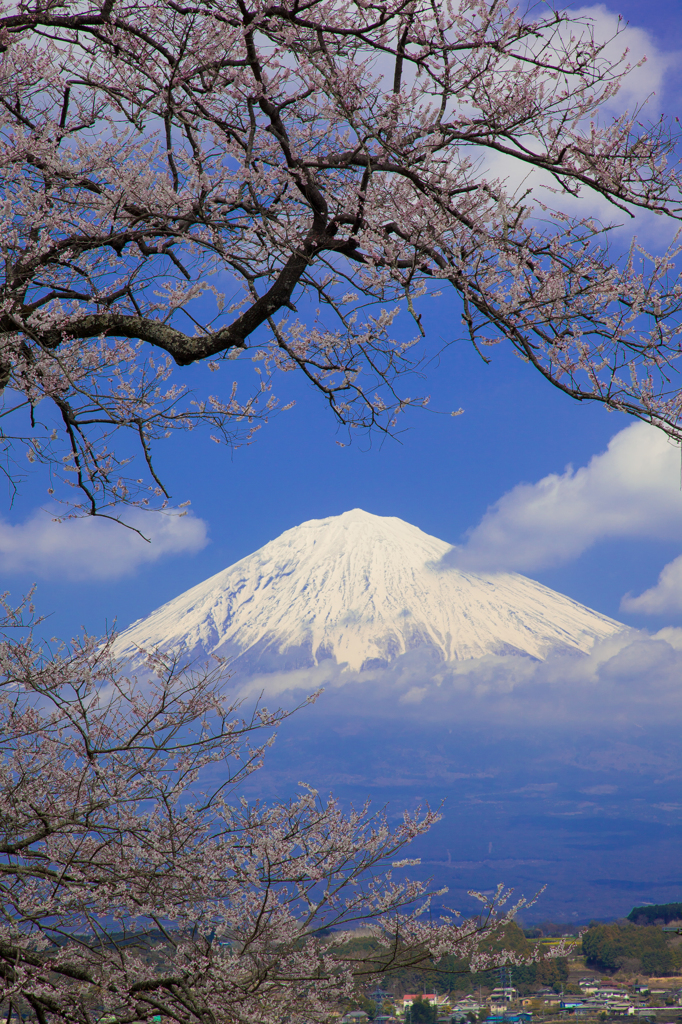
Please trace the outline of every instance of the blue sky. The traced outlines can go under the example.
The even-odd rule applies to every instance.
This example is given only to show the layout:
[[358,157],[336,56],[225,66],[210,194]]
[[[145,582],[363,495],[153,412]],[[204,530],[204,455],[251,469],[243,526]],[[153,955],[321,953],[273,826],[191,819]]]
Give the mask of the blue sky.
[[[230,453],[197,434],[171,440],[158,449],[158,465],[177,502],[191,498],[191,518],[164,524],[179,527],[175,535],[154,534],[151,548],[118,527],[104,525],[85,543],[91,523],[74,522],[55,527],[44,552],[36,546],[31,520],[45,498],[37,481],[25,486],[6,521],[24,530],[23,540],[5,531],[3,542],[21,553],[14,559],[5,558],[4,585],[16,595],[38,580],[38,608],[51,614],[50,631],[65,636],[82,625],[97,633],[115,618],[122,627],[304,520],[331,516],[357,506],[379,515],[396,515],[453,544],[463,543],[493,505],[521,484],[535,485],[549,476],[587,466],[623,429],[633,433],[633,420],[594,406],[580,406],[553,389],[511,353],[497,349],[492,364],[486,367],[464,341],[456,343],[430,371],[431,410],[407,414],[398,438],[358,438],[349,446],[339,447],[348,437],[337,429],[317,397],[293,377],[280,382],[277,393],[297,403],[262,428],[251,445]],[[586,604],[641,629],[682,623],[679,608],[648,615],[620,608],[623,594],[638,594],[655,585],[660,571],[682,552],[682,496],[679,492],[679,451],[671,448],[658,483],[668,492],[669,506],[664,521],[647,523],[648,481],[638,479],[637,465],[625,473],[625,489],[613,494],[612,506],[635,496],[639,516],[629,536],[605,528],[582,553],[570,554],[553,565],[518,562],[510,566]],[[587,491],[609,503],[611,482],[601,484],[599,463],[586,481]],[[431,330],[446,337],[453,311],[434,305]],[[665,454],[668,442],[652,428],[634,427],[651,436],[650,447]],[[555,532],[557,548],[581,531],[575,523]],[[576,517],[591,520],[597,513],[589,505]],[[446,412],[461,405],[465,413],[453,419]],[[140,562],[160,549],[167,552],[152,562]],[[651,494],[652,507],[661,495]]]
[[[580,406],[554,390],[510,352],[495,348],[491,365],[486,367],[463,339],[432,361],[419,388],[431,394],[430,411],[407,414],[397,438],[356,439],[348,448],[318,397],[290,374],[275,387],[282,400],[295,399],[296,405],[263,427],[252,445],[230,453],[198,434],[169,440],[156,453],[160,471],[177,502],[191,498],[191,518],[156,526],[151,549],[119,531],[81,522],[53,528],[37,511],[46,505],[44,482],[28,481],[7,516],[0,540],[4,585],[16,595],[38,580],[38,609],[51,615],[49,631],[69,635],[81,625],[96,633],[116,619],[121,627],[305,519],[333,515],[357,506],[380,515],[396,515],[452,543],[464,543],[466,532],[477,527],[487,510],[520,484],[535,485],[550,475],[583,468],[633,421],[595,406]],[[676,583],[675,569],[665,585],[669,596],[621,607],[624,594],[638,595],[656,586],[660,572],[682,553],[682,494],[677,508],[672,477],[676,455],[661,455],[660,439],[652,438],[651,446],[663,460],[655,486],[640,473],[648,457],[630,460],[626,450],[617,486],[612,486],[610,461],[593,464],[582,483],[580,503],[567,477],[557,499],[564,511],[575,500],[575,512],[555,534],[556,545],[569,552],[554,560],[512,558],[513,567],[593,607],[642,629],[682,623],[682,610],[669,595]],[[679,109],[680,79],[675,58],[682,46],[682,19],[677,3],[646,4],[630,0],[591,8],[599,19],[619,10],[630,21],[633,56],[644,50],[651,57],[637,95],[644,95],[649,81],[657,87],[656,105],[673,114]],[[457,309],[447,298],[430,302],[426,318],[429,351],[433,354],[460,333]],[[493,523],[507,554],[520,542],[501,509]],[[638,506],[630,525],[610,526],[618,506]],[[600,520],[580,542],[580,517]],[[199,388],[208,387],[205,369],[190,370]],[[220,370],[227,390],[234,364],[226,363]],[[465,414],[452,419],[447,413],[461,406]],[[652,519],[647,521],[646,504],[651,495]],[[520,499],[518,489],[504,507]]]

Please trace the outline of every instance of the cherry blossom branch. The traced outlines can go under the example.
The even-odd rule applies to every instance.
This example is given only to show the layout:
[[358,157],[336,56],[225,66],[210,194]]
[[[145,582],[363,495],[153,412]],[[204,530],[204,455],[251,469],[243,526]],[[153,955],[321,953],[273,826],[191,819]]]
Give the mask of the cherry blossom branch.
[[[478,970],[520,958],[489,946],[526,901],[510,904],[510,893],[500,887],[492,899],[479,895],[483,913],[465,922],[446,914],[431,922],[431,902],[445,893],[401,874],[419,863],[403,857],[404,848],[440,818],[430,809],[405,814],[392,829],[384,812],[373,813],[369,805],[344,811],[332,797],[324,800],[307,784],[288,803],[248,803],[236,788],[257,769],[272,738],[252,747],[251,734],[280,726],[289,714],[257,706],[249,716],[222,695],[223,670],[185,666],[177,656],[151,652],[143,677],[128,677],[114,658],[113,637],[80,639],[50,651],[32,638],[30,598],[15,610],[4,599],[5,633],[0,650],[0,1001],[41,1024],[88,1024],[104,1015],[114,1024],[131,1024],[160,1016],[179,1024],[241,1020],[245,1024],[326,1020],[360,985],[403,969],[438,970],[442,958],[451,954]],[[348,927],[375,922],[376,951],[360,956],[344,947]]]
[[[169,500],[152,458],[154,444],[173,432],[205,424],[222,443],[241,444],[278,408],[272,382],[279,372],[297,369],[350,429],[393,430],[397,414],[425,400],[405,393],[424,356],[423,310],[437,280],[444,280],[475,348],[506,341],[553,385],[574,398],[629,412],[680,438],[679,251],[675,242],[664,255],[611,251],[607,226],[567,211],[563,196],[600,198],[620,215],[651,211],[674,220],[682,217],[677,128],[664,118],[647,125],[644,109],[608,114],[631,70],[625,58],[611,59],[588,18],[550,10],[523,16],[507,4],[482,0],[444,6],[424,0],[309,0],[303,7],[248,0],[219,0],[211,5],[67,0],[58,6],[30,1],[0,10],[0,175],[3,287],[0,302],[0,380],[8,399],[3,442],[70,479],[75,513],[106,514],[122,502],[149,506]],[[203,360],[216,369],[235,356],[265,368],[246,397],[228,383],[229,398],[190,396],[181,369]],[[488,157],[502,157],[532,176],[523,194],[488,170]],[[385,319],[396,304],[418,323],[421,341],[407,346]],[[144,470],[134,473],[129,451],[116,440],[121,431],[139,444]]]

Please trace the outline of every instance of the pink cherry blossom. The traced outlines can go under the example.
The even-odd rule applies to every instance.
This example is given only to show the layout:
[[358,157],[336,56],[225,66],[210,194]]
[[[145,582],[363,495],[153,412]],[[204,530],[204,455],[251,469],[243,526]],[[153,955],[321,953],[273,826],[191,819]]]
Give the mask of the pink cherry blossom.
[[[626,57],[614,63],[584,17],[535,8],[525,17],[502,0],[283,0],[218,0],[193,3],[117,0],[30,0],[3,4],[0,20],[0,231],[4,272],[0,314],[0,373],[6,396],[4,439],[72,484],[75,508],[91,514],[124,502],[163,503],[165,491],[152,465],[153,443],[172,432],[206,424],[214,441],[240,444],[276,406],[272,376],[292,369],[305,376],[349,429],[390,429],[398,412],[426,400],[408,391],[409,374],[421,361],[424,303],[450,291],[462,310],[462,330],[482,355],[503,341],[565,394],[627,412],[681,438],[682,399],[676,376],[680,351],[678,243],[664,255],[649,255],[636,240],[621,252],[600,223],[567,211],[562,197],[598,196],[620,220],[641,209],[678,220],[682,213],[676,131],[665,119],[647,125],[642,111],[607,114],[629,69]],[[214,370],[234,356],[253,359],[258,383],[244,398],[236,387],[199,399],[190,394],[180,368],[205,359]],[[487,172],[487,155],[512,161],[553,185],[529,195]],[[399,309],[413,317],[412,340],[394,322]],[[145,469],[130,465],[134,448],[118,436],[132,433]]]
[[[248,713],[222,696],[223,671],[183,667],[170,656],[149,655],[144,678],[127,677],[112,657],[112,640],[86,637],[50,650],[35,641],[22,613],[5,605],[4,639],[0,645],[0,893],[0,1000],[6,1011],[26,1015],[42,1024],[57,1022],[131,1024],[159,1017],[178,1024],[239,1021],[249,1024],[326,1021],[356,989],[405,967],[436,971],[441,957],[452,953],[476,970],[521,960],[513,952],[485,952],[484,942],[508,923],[524,901],[512,902],[502,886],[491,899],[478,894],[482,913],[466,921],[452,913],[430,914],[432,900],[446,895],[405,874],[404,848],[440,818],[430,809],[405,814],[395,827],[367,805],[347,810],[303,783],[289,803],[248,803],[237,787],[259,767],[273,731],[288,714],[259,707]],[[377,947],[364,955],[347,951],[347,928],[372,923]]]

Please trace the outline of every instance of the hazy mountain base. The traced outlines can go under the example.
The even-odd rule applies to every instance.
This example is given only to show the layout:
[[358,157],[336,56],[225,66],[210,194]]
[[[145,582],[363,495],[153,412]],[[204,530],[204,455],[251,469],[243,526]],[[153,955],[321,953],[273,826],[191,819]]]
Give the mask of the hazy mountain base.
[[469,888],[488,890],[503,880],[529,896],[547,883],[547,892],[524,920],[622,917],[638,902],[667,902],[682,897],[679,873],[682,851],[679,742],[680,654],[666,643],[639,635],[615,649],[586,658],[555,658],[543,663],[517,658],[486,658],[458,675],[413,653],[390,668],[350,676],[335,668],[289,676],[296,689],[286,690],[284,676],[260,677],[244,686],[249,694],[269,681],[284,705],[324,681],[328,688],[316,704],[285,723],[262,771],[250,781],[249,793],[267,798],[293,793],[300,779],[356,804],[369,796],[375,806],[389,803],[392,816],[421,801],[444,806],[444,819],[419,846],[424,871],[452,890],[447,904],[469,911],[476,907],[466,893]]
[[251,781],[250,793],[266,797],[293,794],[299,779],[356,804],[370,796],[374,806],[390,803],[391,816],[422,801],[437,807],[444,800],[444,819],[413,850],[423,857],[423,870],[452,891],[451,906],[473,910],[474,904],[464,895],[469,888],[488,890],[503,880],[530,896],[546,883],[549,889],[525,920],[623,917],[636,902],[673,900],[680,897],[679,865],[682,859],[682,829],[679,811],[679,776],[675,770],[679,735],[672,730],[636,740],[606,736],[599,750],[579,738],[545,736],[519,741],[494,736],[484,730],[465,736],[436,725],[383,726],[379,723],[358,723],[353,735],[348,721],[336,732],[333,721],[316,718],[314,709],[283,727],[261,773]]

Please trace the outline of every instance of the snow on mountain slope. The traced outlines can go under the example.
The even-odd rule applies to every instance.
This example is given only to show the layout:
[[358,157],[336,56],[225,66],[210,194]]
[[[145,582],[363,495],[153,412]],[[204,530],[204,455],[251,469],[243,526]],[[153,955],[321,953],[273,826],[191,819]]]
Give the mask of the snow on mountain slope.
[[387,663],[409,650],[425,646],[446,661],[481,657],[487,654],[522,654],[541,659],[558,648],[587,652],[594,643],[626,627],[517,573],[477,573],[439,567],[438,562],[452,546],[395,517],[379,517],[357,509],[322,520],[311,520],[289,530],[254,553],[170,601],[123,632],[116,647],[121,656],[134,659],[140,648],[178,649],[189,655],[215,653],[228,658],[240,674],[309,667],[329,657],[353,670]]

